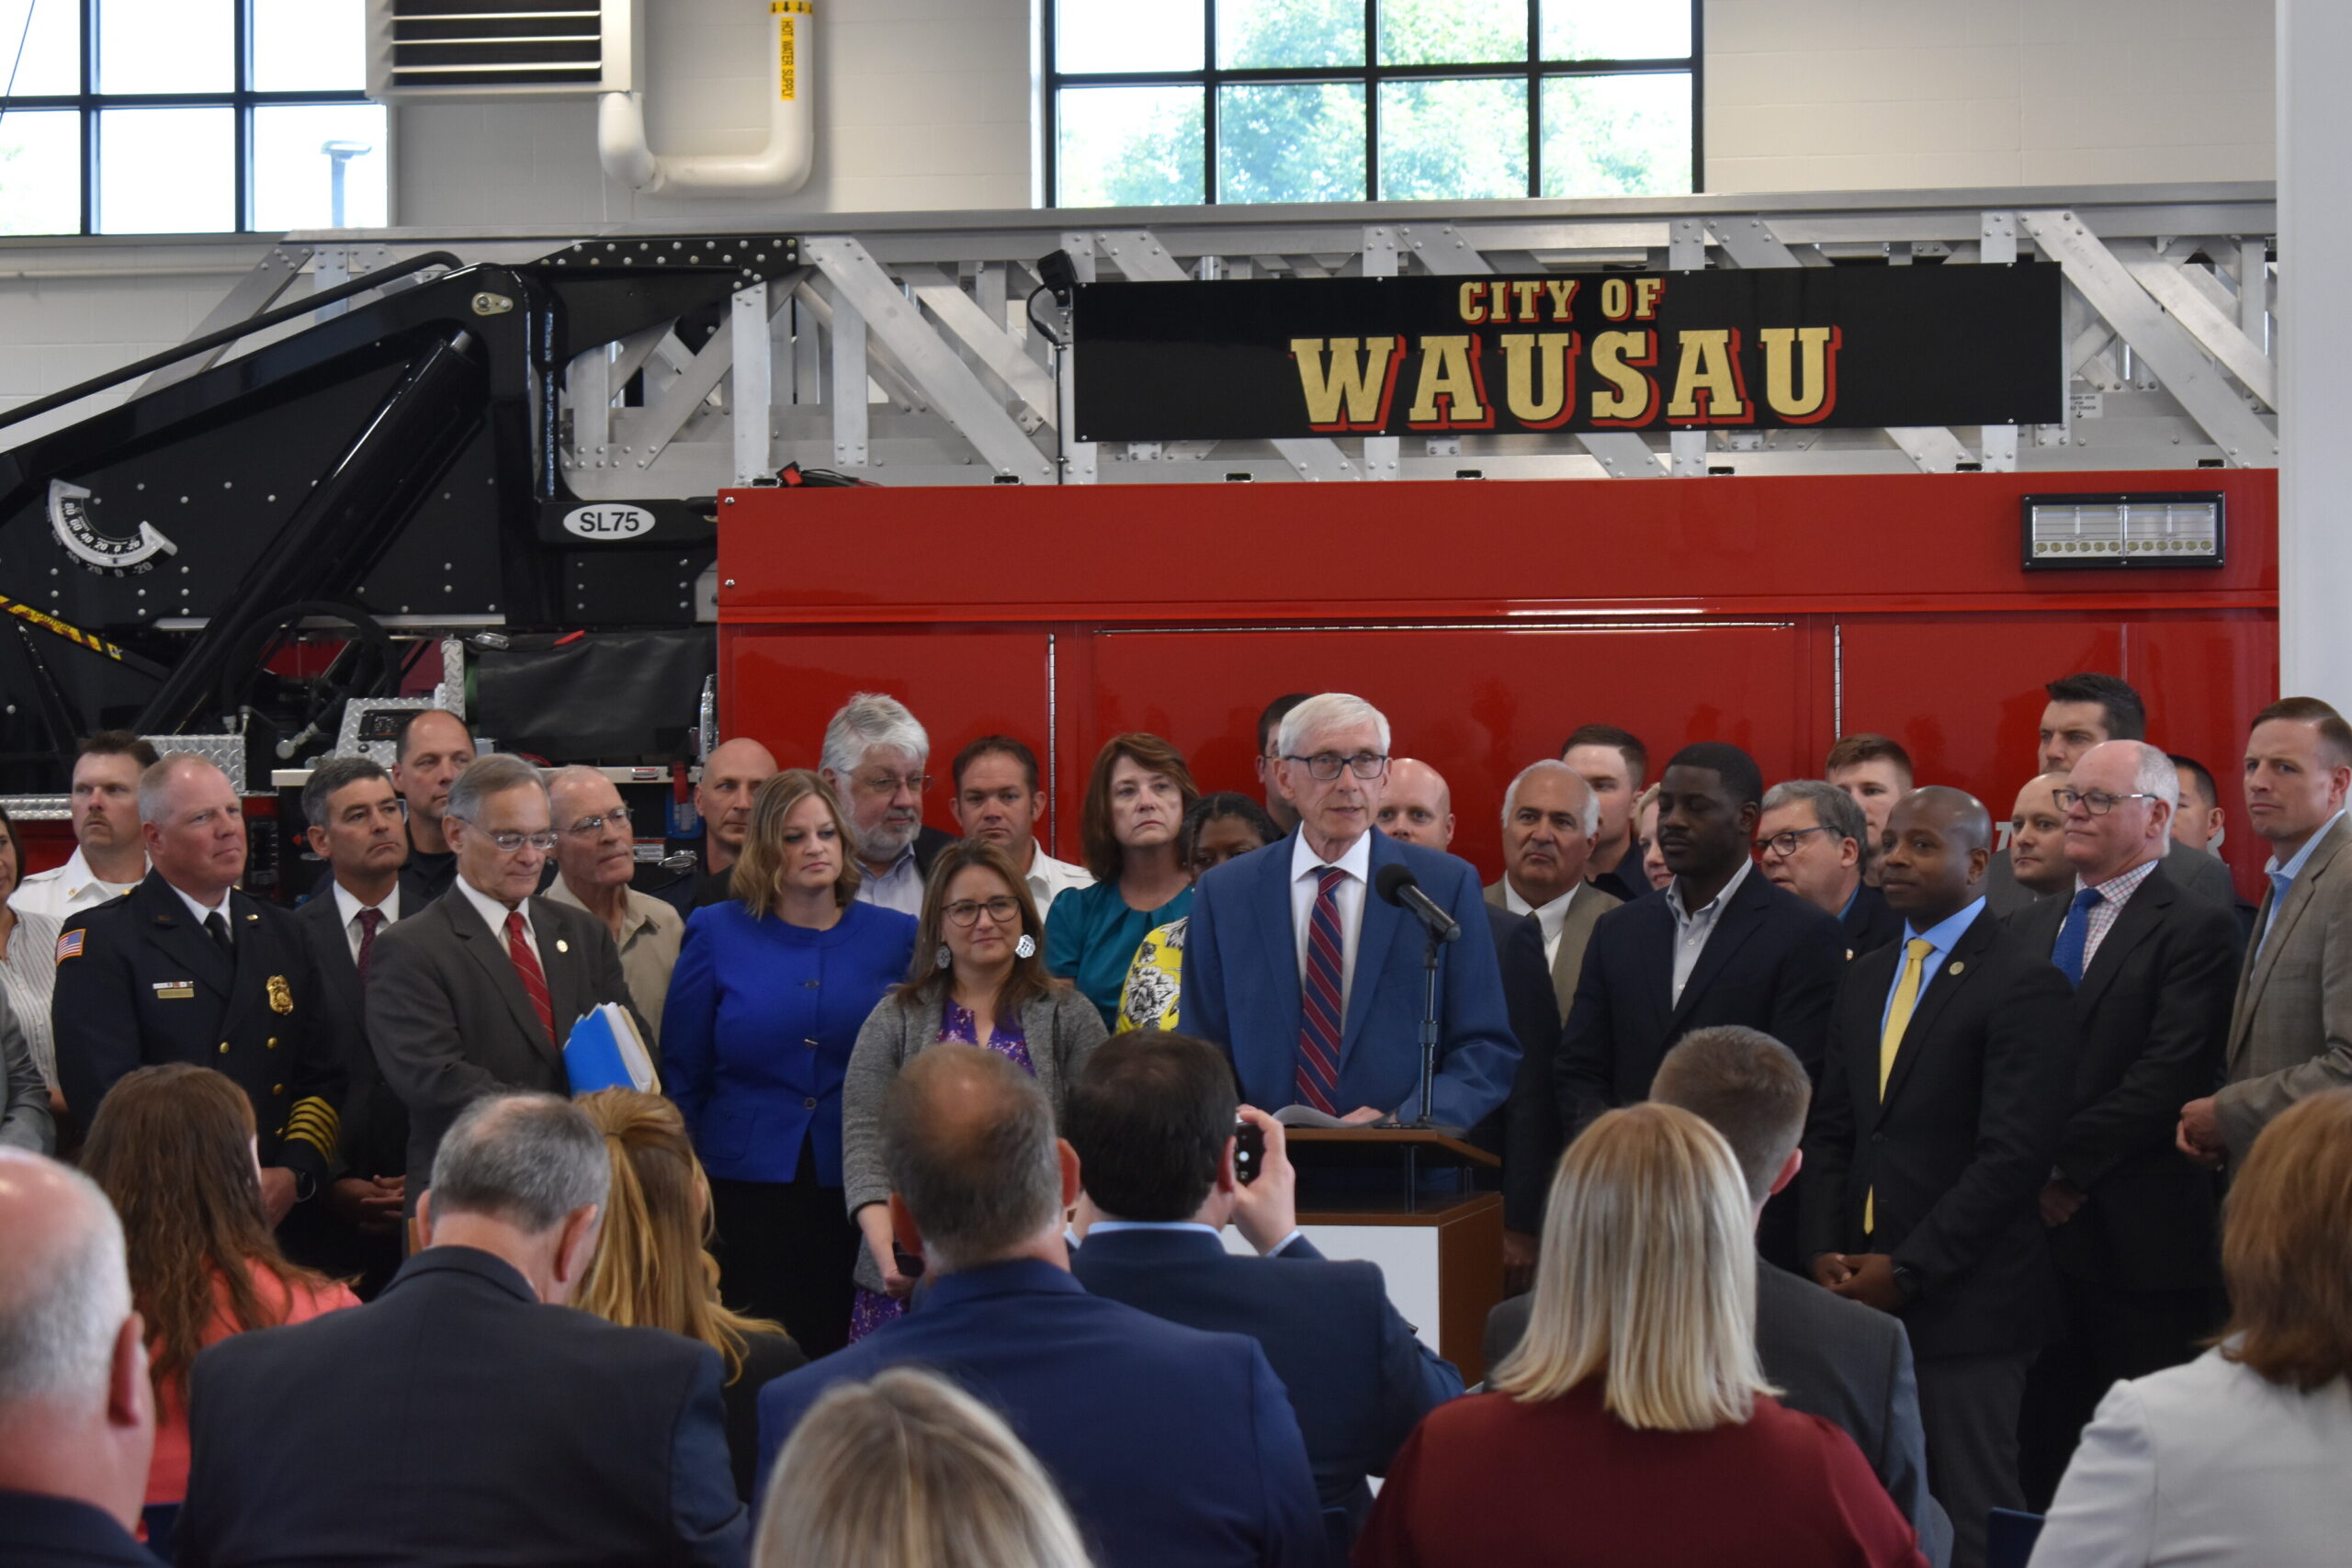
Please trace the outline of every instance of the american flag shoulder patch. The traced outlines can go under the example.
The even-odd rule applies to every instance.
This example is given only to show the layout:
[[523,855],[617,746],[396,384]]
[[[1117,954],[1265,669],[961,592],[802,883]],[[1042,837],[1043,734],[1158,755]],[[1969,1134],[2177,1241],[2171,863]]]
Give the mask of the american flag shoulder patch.
[[78,928],[60,935],[56,946],[56,961],[61,963],[69,958],[79,956],[83,953],[85,934],[84,930]]

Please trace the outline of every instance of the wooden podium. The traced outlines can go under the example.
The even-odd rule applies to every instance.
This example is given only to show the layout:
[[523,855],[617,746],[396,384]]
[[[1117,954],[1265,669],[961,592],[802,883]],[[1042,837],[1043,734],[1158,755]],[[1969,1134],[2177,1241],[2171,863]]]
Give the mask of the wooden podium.
[[1326,1130],[1287,1129],[1288,1157],[1298,1174],[1299,1224],[1327,1258],[1369,1259],[1382,1266],[1390,1298],[1420,1336],[1460,1371],[1467,1386],[1486,1376],[1482,1342],[1487,1315],[1502,1296],[1502,1207],[1500,1194],[1472,1190],[1470,1173],[1499,1167],[1498,1158],[1442,1130],[1399,1128]]

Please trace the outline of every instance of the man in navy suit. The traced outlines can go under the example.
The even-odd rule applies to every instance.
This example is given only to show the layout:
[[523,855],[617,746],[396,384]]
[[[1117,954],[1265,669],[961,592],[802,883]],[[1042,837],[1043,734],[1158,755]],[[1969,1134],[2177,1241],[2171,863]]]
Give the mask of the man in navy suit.
[[[1290,1395],[1335,1540],[1351,1540],[1372,1503],[1366,1475],[1383,1474],[1397,1449],[1427,1411],[1464,1392],[1460,1373],[1423,1344],[1388,1300],[1377,1264],[1324,1260],[1295,1224],[1295,1180],[1281,1123],[1255,1107],[1238,1111],[1264,1134],[1264,1153],[1253,1179],[1243,1186],[1235,1170],[1237,1100],[1228,1066],[1216,1047],[1179,1033],[1136,1033],[1094,1054],[1068,1096],[1063,1122],[1095,1214],[1071,1269],[1086,1290],[1193,1328],[1247,1334],[1258,1340]],[[1262,1260],[1229,1254],[1218,1234],[1230,1220]]]
[[419,1215],[425,1239],[375,1303],[284,1328],[232,1336],[196,1359],[188,1393],[193,1465],[175,1537],[176,1561],[189,1568],[232,1565],[488,1563],[567,1565],[663,1563],[741,1568],[747,1517],[733,1485],[724,1432],[720,1359],[708,1346],[661,1329],[617,1326],[566,1306],[594,1253],[610,1177],[604,1139],[577,1107],[551,1094],[481,1098],[458,1116],[441,1141]]
[[1388,773],[1390,726],[1375,707],[1351,694],[1325,693],[1294,708],[1282,721],[1276,784],[1301,816],[1295,834],[1216,868],[1197,884],[1184,953],[1183,1003],[1186,1030],[1224,1048],[1234,1062],[1243,1098],[1265,1109],[1304,1104],[1353,1124],[1419,1116],[1424,930],[1406,910],[1377,897],[1373,886],[1385,867],[1401,863],[1429,897],[1453,916],[1461,934],[1440,949],[1438,1060],[1429,1111],[1436,1123],[1468,1129],[1504,1102],[1519,1060],[1477,874],[1461,859],[1391,840],[1374,827]]
[[900,1245],[921,1255],[930,1280],[914,1312],[845,1349],[771,1382],[759,1394],[762,1476],[769,1475],[797,1425],[830,1386],[910,1363],[944,1371],[998,1411],[1053,1475],[1102,1568],[1202,1568],[1324,1563],[1328,1554],[1306,1449],[1283,1389],[1256,1342],[1238,1335],[1201,1333],[1089,1294],[1070,1273],[1061,1216],[1079,1193],[1079,1159],[1055,1134],[1052,1108],[1035,1078],[1003,1056],[971,1046],[935,1045],[903,1067],[885,1101],[881,1131],[891,1186],[890,1218]]

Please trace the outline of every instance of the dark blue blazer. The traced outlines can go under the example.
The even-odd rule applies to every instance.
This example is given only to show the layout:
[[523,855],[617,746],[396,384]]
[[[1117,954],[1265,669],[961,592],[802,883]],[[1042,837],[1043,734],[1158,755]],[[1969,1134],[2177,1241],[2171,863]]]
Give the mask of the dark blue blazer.
[[1381,1269],[1370,1261],[1325,1261],[1303,1235],[1272,1258],[1230,1254],[1218,1237],[1201,1231],[1095,1230],[1073,1258],[1072,1269],[1087,1291],[1195,1329],[1248,1335],[1257,1339],[1291,1397],[1324,1506],[1343,1509],[1359,1527],[1372,1502],[1365,1476],[1384,1474],[1396,1450],[1428,1411],[1464,1392],[1460,1372],[1425,1346],[1388,1300]]
[[157,1561],[110,1517],[88,1503],[56,1495],[0,1490],[0,1562],[17,1568],[155,1568]]
[[[1198,882],[1185,944],[1182,994],[1184,1031],[1224,1046],[1234,1062],[1245,1100],[1271,1111],[1294,1103],[1303,1005],[1290,887],[1295,829],[1289,837],[1218,866]],[[1371,829],[1370,878],[1392,863],[1408,865],[1425,893],[1459,920],[1461,936],[1440,950],[1439,1057],[1432,1093],[1434,1121],[1468,1129],[1504,1102],[1519,1059],[1479,879],[1471,865],[1456,857],[1396,840]],[[1342,1038],[1336,1108],[1342,1114],[1364,1105],[1419,1116],[1424,934],[1417,920],[1367,886]]]
[[1854,898],[1839,919],[1850,959],[1902,940],[1904,921],[1886,902],[1883,892],[1865,884],[1857,887]]
[[1201,1333],[1089,1294],[1069,1272],[1039,1260],[1019,1259],[944,1274],[922,1293],[918,1309],[851,1347],[769,1383],[760,1395],[762,1476],[767,1478],[797,1422],[830,1386],[904,1364],[925,1367],[951,1378],[1001,1414],[1055,1478],[1102,1568],[1203,1568],[1325,1563],[1326,1551],[1313,1479],[1296,1419],[1261,1348],[1241,1336]]
[[438,1246],[412,1256],[374,1303],[299,1325],[237,1335],[205,1349],[193,1365],[190,1390],[191,1475],[175,1540],[182,1568],[336,1563],[351,1568],[453,1562],[568,1565],[669,1563],[741,1568],[748,1518],[733,1485],[723,1425],[720,1358],[706,1345],[656,1329],[618,1327],[582,1311],[541,1304],[522,1275],[499,1258],[473,1248]]

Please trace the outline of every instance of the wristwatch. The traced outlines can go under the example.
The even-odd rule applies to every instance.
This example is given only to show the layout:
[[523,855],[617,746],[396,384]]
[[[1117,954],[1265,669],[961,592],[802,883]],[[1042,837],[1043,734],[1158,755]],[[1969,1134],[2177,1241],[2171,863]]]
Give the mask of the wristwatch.
[[1892,1279],[1906,1304],[1923,1293],[1924,1282],[1917,1271],[1905,1263],[1895,1262],[1891,1265]]

